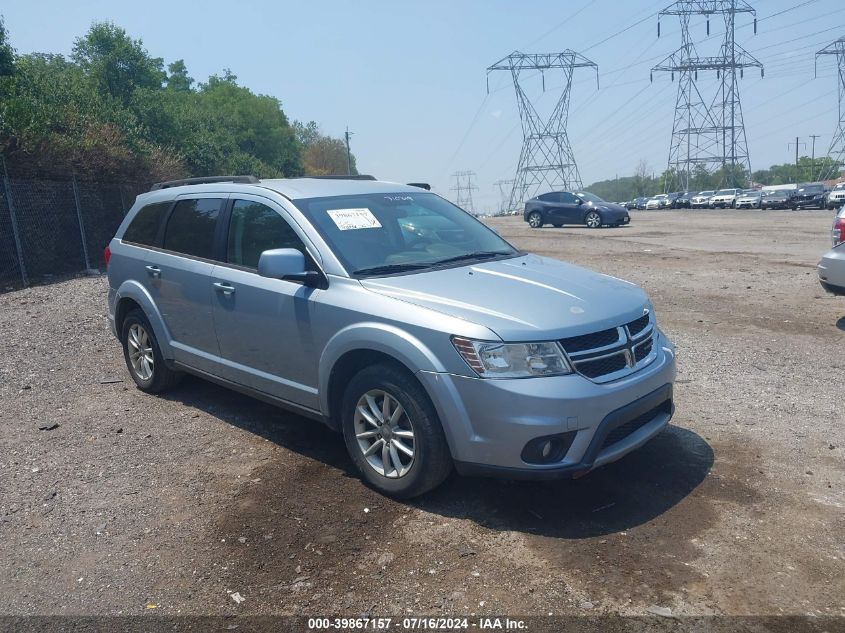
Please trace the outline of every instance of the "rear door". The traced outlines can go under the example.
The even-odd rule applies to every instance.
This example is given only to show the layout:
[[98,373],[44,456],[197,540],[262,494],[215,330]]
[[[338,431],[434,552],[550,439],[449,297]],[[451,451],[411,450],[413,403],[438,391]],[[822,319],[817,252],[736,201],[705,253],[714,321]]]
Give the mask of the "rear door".
[[218,193],[180,196],[171,210],[164,226],[161,247],[150,253],[147,266],[148,287],[172,338],[175,359],[202,370],[215,373],[218,363],[219,350],[212,317],[212,290],[210,279],[215,262],[215,246],[220,225],[219,220],[227,195]]
[[213,288],[212,300],[215,328],[220,347],[223,375],[230,380],[314,410],[320,409],[317,391],[318,352],[314,343],[313,318],[316,300],[324,291],[304,286],[298,282],[262,277],[257,271],[260,254],[267,249],[294,248],[304,253],[307,267],[312,270],[319,269],[305,244],[305,239],[283,209],[271,200],[258,196],[233,194],[222,239],[225,246],[223,261],[215,267],[209,286]]

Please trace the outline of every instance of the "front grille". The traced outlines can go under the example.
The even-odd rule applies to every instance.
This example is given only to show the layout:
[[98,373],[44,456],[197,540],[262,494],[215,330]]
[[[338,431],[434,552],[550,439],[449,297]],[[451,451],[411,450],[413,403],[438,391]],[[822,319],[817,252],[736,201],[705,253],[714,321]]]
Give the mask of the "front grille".
[[632,337],[635,337],[647,327],[649,323],[650,317],[648,313],[637,319],[627,324],[628,331]]
[[623,440],[650,422],[656,417],[661,414],[671,414],[672,400],[666,400],[658,406],[643,414],[611,430],[604,440],[601,446],[600,451],[617,443]]
[[565,350],[570,354],[592,349],[603,347],[617,342],[619,338],[618,330],[613,328],[584,335],[567,338],[560,341]]
[[577,364],[577,370],[581,373],[589,378],[597,378],[614,372],[623,370],[627,366],[624,354],[618,353],[613,355],[595,360],[589,360],[583,361]]
[[587,378],[599,382],[617,379],[635,371],[653,360],[654,328],[650,313],[646,313],[641,317],[617,327],[563,339],[559,341],[575,370]]
[[635,358],[636,362],[639,362],[646,358],[651,352],[653,347],[653,340],[649,338],[646,342],[636,347],[635,352]]

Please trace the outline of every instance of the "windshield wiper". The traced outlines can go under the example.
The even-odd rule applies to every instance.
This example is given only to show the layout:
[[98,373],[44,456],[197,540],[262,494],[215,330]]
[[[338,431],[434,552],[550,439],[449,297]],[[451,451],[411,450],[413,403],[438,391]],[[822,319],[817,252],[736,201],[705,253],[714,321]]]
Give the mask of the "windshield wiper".
[[498,251],[477,251],[438,260],[433,264],[442,264],[474,259],[487,259],[502,255],[511,255],[511,253]]
[[390,264],[363,268],[353,271],[353,274],[358,275],[374,275],[396,273],[414,270],[420,270],[432,267],[432,263],[427,263],[423,264],[419,263],[402,263],[400,264]]

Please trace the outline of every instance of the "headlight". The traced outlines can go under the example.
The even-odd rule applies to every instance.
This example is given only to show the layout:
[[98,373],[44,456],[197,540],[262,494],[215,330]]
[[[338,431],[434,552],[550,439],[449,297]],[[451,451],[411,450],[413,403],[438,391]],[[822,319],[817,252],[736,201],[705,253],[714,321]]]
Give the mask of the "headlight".
[[506,343],[479,341],[453,336],[452,342],[458,352],[465,361],[481,378],[517,378],[571,374],[572,370],[557,342]]

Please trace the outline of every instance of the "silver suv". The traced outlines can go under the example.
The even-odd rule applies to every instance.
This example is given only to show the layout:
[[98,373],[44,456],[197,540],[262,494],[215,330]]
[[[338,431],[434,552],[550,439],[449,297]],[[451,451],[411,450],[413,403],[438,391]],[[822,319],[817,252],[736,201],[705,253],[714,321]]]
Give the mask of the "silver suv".
[[109,315],[114,333],[122,343],[128,370],[140,390],[153,393],[172,387],[184,371],[290,409],[342,432],[349,453],[365,481],[388,495],[407,498],[435,488],[455,468],[459,473],[522,478],[577,476],[619,458],[647,441],[667,425],[673,412],[674,347],[656,325],[653,308],[644,292],[634,284],[517,250],[488,227],[444,199],[421,188],[360,178],[260,180],[250,177],[219,177],[162,183],[138,198],[106,250],[109,282]]

